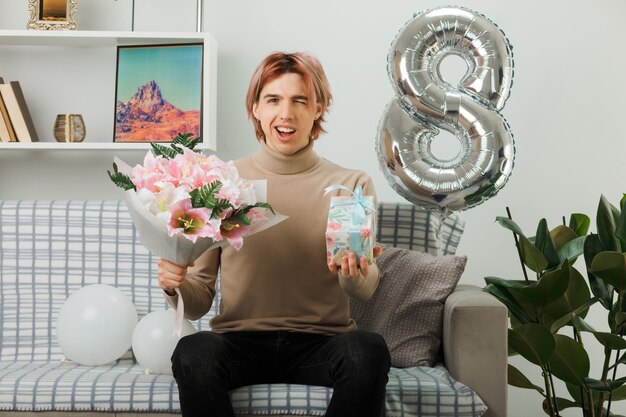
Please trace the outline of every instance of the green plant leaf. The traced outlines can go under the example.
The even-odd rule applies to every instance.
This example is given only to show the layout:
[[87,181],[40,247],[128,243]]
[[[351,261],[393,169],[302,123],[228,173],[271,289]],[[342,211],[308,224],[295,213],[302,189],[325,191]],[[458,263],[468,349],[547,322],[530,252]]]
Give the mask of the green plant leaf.
[[489,284],[482,290],[490,294],[507,306],[510,313],[519,321],[525,324],[530,323],[535,321],[528,315],[526,311],[516,299],[506,288],[500,287],[494,284]]
[[590,225],[590,218],[586,214],[578,213],[574,213],[570,215],[569,228],[575,232],[578,237],[586,236]]
[[524,234],[519,226],[512,220],[506,217],[499,216],[497,217],[496,218],[496,222],[500,224],[502,226],[519,236],[524,236]]
[[537,391],[543,395],[544,391],[542,387],[535,385],[515,367],[512,365],[508,364],[507,370],[508,380],[508,384],[514,386],[521,388],[529,389],[533,389]]
[[508,333],[509,339],[509,345],[517,352],[529,361],[540,366],[544,365],[550,361],[555,351],[555,339],[548,329],[540,324],[529,323],[521,326],[514,330],[509,329]]
[[564,245],[578,237],[574,231],[568,227],[563,225],[559,225],[550,231],[550,235],[557,251],[559,251]]
[[581,318],[574,314],[572,318],[572,322],[574,326],[577,330],[592,333],[597,340],[601,344],[605,347],[609,349],[617,350],[626,349],[626,341],[621,336],[606,332],[601,332],[597,331],[587,323]]
[[532,282],[523,288],[513,290],[520,293],[524,299],[537,306],[544,306],[561,298],[569,286],[570,274],[570,268],[569,264],[566,260],[559,268],[546,273],[541,276],[538,281]]
[[[561,411],[568,408],[575,407],[579,407],[580,405],[573,401],[568,399],[557,397],[556,400],[557,407],[558,411]],[[549,415],[549,411],[548,398],[544,399],[542,403],[542,407],[545,413]]]
[[537,281],[514,280],[510,280],[502,278],[487,276],[489,277],[485,277],[485,282],[488,284],[492,284],[502,288],[514,289],[518,290],[522,290],[534,283],[537,283]]
[[558,250],[559,258],[563,261],[567,259],[572,265],[578,257],[584,253],[584,244],[587,237],[585,236],[581,236],[574,239],[566,243]]
[[613,287],[595,275],[591,270],[591,265],[595,256],[603,251],[602,246],[598,235],[592,234],[586,238],[584,245],[584,256],[587,269],[587,275],[590,287],[594,295],[598,298],[605,309],[610,310],[612,305]]
[[525,265],[535,272],[539,273],[543,271],[547,268],[548,262],[545,257],[523,233],[519,226],[511,219],[499,216],[495,219],[500,225],[513,232],[518,236],[520,252]]
[[[580,407],[582,403],[581,396],[581,389],[582,389],[581,385],[566,383],[566,387],[568,392]],[[591,391],[591,393],[594,403],[596,403],[599,397],[599,392],[595,391]],[[588,400],[586,393],[584,399],[586,405]]]
[[199,136],[192,140],[193,133],[178,133],[178,135],[172,140],[172,144],[176,145],[180,145],[192,150],[201,142],[201,137]]
[[590,365],[589,357],[583,346],[568,336],[557,334],[554,338],[556,345],[553,356],[550,361],[552,374],[563,381],[579,385],[583,385],[583,379],[588,376]]
[[625,255],[620,252],[605,251],[597,254],[593,259],[591,266],[591,271],[597,276],[612,286],[620,291],[625,289],[626,285],[626,260]]
[[626,246],[626,213],[624,209],[624,203],[626,200],[625,194],[620,203],[620,208],[621,210],[619,218],[617,222],[615,234],[619,240],[623,251]]
[[108,175],[115,185],[126,190],[136,190],[136,187],[129,176],[123,173],[118,171],[118,167],[116,163],[113,163],[113,173],[107,170]]
[[525,265],[533,271],[539,273],[543,272],[548,267],[549,263],[543,253],[527,238],[523,236],[519,236],[519,242],[523,260]]
[[626,385],[623,385],[613,390],[612,395],[612,401],[619,401],[626,400]]
[[201,136],[191,140],[193,133],[178,133],[176,137],[175,136],[169,146],[169,147],[156,143],[150,142],[152,152],[154,156],[161,156],[167,159],[172,159],[176,157],[176,155],[184,153],[183,147],[193,150],[197,144],[201,142]]
[[604,346],[609,349],[616,350],[621,350],[626,349],[626,340],[618,335],[606,332],[595,332],[594,335],[598,341],[600,343]]
[[559,329],[571,322],[573,315],[577,315],[583,317],[587,312],[590,306],[596,303],[599,300],[595,297],[588,300],[579,306],[567,313],[561,317],[551,322],[551,326],[550,329],[553,334],[557,333]]
[[548,228],[547,222],[545,218],[540,220],[535,237],[534,245],[543,255],[547,262],[547,266],[543,269],[556,267],[560,262],[556,248],[551,236],[551,234]]
[[626,377],[625,377],[614,380],[610,380],[604,381],[591,378],[584,378],[584,382],[587,387],[596,391],[605,392],[611,392],[623,386],[626,381]]
[[605,251],[617,251],[621,252],[620,242],[619,241],[615,234],[616,228],[616,216],[619,220],[619,211],[611,204],[608,201],[604,195],[602,195],[597,210],[596,225],[601,244]]

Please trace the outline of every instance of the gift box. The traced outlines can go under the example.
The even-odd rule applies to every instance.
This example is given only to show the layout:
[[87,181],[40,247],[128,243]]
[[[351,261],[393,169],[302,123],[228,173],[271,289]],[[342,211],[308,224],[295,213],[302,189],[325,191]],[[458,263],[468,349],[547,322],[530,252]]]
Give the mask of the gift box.
[[344,189],[350,192],[352,196],[335,196],[331,198],[326,231],[327,261],[333,260],[339,266],[346,250],[354,251],[358,260],[364,254],[370,264],[372,263],[376,232],[376,212],[373,196],[363,196],[360,185],[353,191],[341,185],[334,185],[327,188],[325,193],[339,189]]

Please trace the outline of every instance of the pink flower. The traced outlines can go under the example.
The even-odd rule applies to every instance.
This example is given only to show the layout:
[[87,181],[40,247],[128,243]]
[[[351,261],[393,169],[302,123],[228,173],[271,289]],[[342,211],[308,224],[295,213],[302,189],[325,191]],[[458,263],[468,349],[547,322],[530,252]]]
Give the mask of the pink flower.
[[170,213],[170,220],[168,224],[168,232],[170,237],[181,233],[194,243],[198,237],[208,237],[214,240],[221,240],[220,231],[220,219],[210,219],[211,211],[206,208],[192,208],[190,199],[185,199],[171,205],[169,209]]
[[361,238],[367,238],[371,236],[371,230],[369,229],[362,229],[361,232]]
[[333,230],[338,230],[342,228],[342,226],[340,223],[334,222],[329,222],[327,225],[327,229]]
[[222,222],[220,230],[222,237],[227,239],[230,245],[236,250],[240,250],[243,245],[243,237],[250,232],[251,226],[238,222],[233,222],[226,220]]

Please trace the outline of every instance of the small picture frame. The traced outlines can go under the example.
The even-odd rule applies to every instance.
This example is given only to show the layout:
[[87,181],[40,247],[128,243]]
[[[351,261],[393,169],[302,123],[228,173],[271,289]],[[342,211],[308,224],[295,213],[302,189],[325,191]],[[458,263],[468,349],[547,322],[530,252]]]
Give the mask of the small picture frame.
[[203,107],[203,43],[198,43],[179,44],[126,46],[118,46],[115,97],[114,142],[140,143],[151,142],[170,142],[180,133],[191,133],[196,137],[201,136]]
[[30,18],[26,29],[43,30],[76,30],[78,27],[76,20],[77,4],[77,0],[28,0],[28,6]]

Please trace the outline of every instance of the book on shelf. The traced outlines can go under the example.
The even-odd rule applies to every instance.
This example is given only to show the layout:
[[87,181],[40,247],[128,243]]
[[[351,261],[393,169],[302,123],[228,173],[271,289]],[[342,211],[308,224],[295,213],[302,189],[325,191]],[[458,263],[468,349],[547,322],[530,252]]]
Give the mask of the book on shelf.
[[38,137],[19,82],[17,81],[12,81],[6,85],[6,83],[0,84],[0,95],[8,111],[9,117],[16,136],[17,140],[21,142],[33,142],[38,141]]
[[[0,95],[0,142],[15,142],[17,139],[11,123],[7,109]],[[4,83],[3,79],[4,78],[0,77],[0,84]]]

